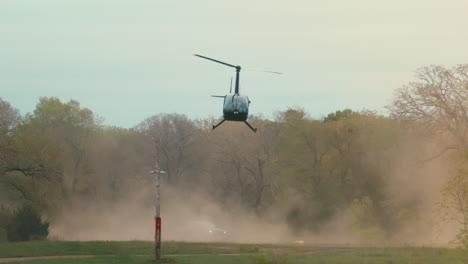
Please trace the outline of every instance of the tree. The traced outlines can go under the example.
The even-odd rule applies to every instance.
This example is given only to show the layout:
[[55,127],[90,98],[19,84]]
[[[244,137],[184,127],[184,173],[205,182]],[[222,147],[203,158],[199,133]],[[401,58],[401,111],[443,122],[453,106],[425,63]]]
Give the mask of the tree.
[[389,108],[394,116],[400,120],[407,121],[423,126],[433,134],[444,134],[448,133],[452,139],[452,144],[447,145],[440,154],[449,149],[468,150],[468,64],[462,64],[449,69],[442,66],[433,65],[420,69],[416,75],[416,81],[410,83],[397,90],[394,95],[393,103]]
[[337,156],[337,164],[336,169],[339,170],[340,188],[343,193],[348,192],[353,188],[349,188],[349,177],[351,176],[351,172],[353,160],[355,160],[359,153],[359,147],[356,143],[356,132],[358,132],[356,128],[356,120],[352,119],[352,117],[360,117],[359,113],[353,112],[349,109],[341,111],[336,111],[335,113],[331,113],[323,120],[330,129],[330,135],[329,142]]
[[0,178],[7,170],[12,161],[12,157],[16,155],[16,148],[13,134],[18,125],[20,121],[20,116],[17,109],[14,109],[8,102],[4,101],[0,97]]
[[[22,154],[23,167],[30,168],[35,168],[42,173],[36,177],[31,173],[31,184],[43,184],[43,192],[58,191],[56,187],[60,187],[61,197],[70,202],[78,193],[87,194],[95,186],[86,183],[91,174],[87,154],[89,147],[89,139],[96,128],[97,122],[91,110],[85,108],[81,108],[79,102],[72,100],[66,103],[61,102],[57,97],[41,97],[33,114],[28,114],[19,129],[17,137],[19,147]],[[46,195],[44,192],[41,196]]]
[[[411,132],[420,139],[422,134],[431,140],[425,140],[426,144],[436,142],[441,149],[428,155],[420,154],[418,156],[426,156],[422,161],[426,163],[440,157],[448,151],[454,151],[455,157],[459,157],[461,153],[468,151],[468,64],[462,64],[449,68],[437,65],[432,65],[419,69],[416,73],[416,80],[395,91],[393,102],[389,108],[393,116],[405,126],[411,128]],[[438,205],[439,212],[445,221],[453,220],[459,223],[462,227],[457,237],[457,241],[464,244],[468,243],[466,223],[466,195],[467,191],[466,178],[466,171],[460,170],[459,172],[450,176],[441,191],[441,199]],[[456,164],[460,164],[460,159],[449,161]]]
[[283,186],[280,195],[284,197],[296,196],[293,202],[286,213],[288,222],[293,229],[297,231],[303,228],[318,230],[320,226],[332,217],[339,207],[339,203],[342,199],[341,193],[337,190],[338,186],[335,175],[335,161],[332,154],[333,148],[330,144],[331,130],[321,121],[309,119],[301,109],[290,109],[278,115],[277,119],[281,126],[278,167],[277,186]]
[[455,173],[449,177],[441,191],[441,197],[438,206],[438,211],[444,221],[454,221],[460,226],[455,241],[461,244],[468,249],[468,153],[465,154],[465,168],[460,169]]
[[147,171],[154,168],[147,168],[151,166],[153,161],[147,158],[153,153],[146,153],[146,146],[148,145],[143,134],[133,129],[129,129],[117,127],[102,127],[90,140],[90,145],[86,154],[89,165],[93,173],[92,181],[88,183],[96,187],[96,193],[101,198],[113,201],[118,201],[121,199],[128,199],[128,195],[139,192],[146,181],[148,177]]
[[[332,218],[337,211],[347,208],[353,199],[366,196],[372,199],[374,208],[378,214],[378,221],[385,222],[384,205],[386,181],[391,175],[392,167],[396,158],[397,142],[401,137],[400,128],[397,122],[369,111],[353,112],[345,111],[328,115],[338,117],[329,119],[325,122],[310,119],[300,110],[290,109],[280,115],[278,119],[282,126],[280,140],[278,170],[277,186],[284,186],[281,195],[294,198],[296,204],[290,204],[287,218],[293,228],[305,228],[318,229]],[[381,223],[382,228],[388,226]],[[346,117],[341,114],[347,112]]]
[[184,115],[176,114],[160,114],[148,118],[137,126],[137,130],[146,136],[147,145],[149,149],[148,152],[153,154],[148,157],[154,157],[153,161],[148,161],[150,168],[154,168],[153,164],[157,163],[161,170],[167,171],[168,179],[170,183],[174,184],[179,183],[186,172],[191,171],[191,176],[185,179],[189,182],[197,181],[195,176],[199,170],[190,168],[199,166],[202,163],[203,155],[196,154],[198,141],[200,131],[196,125]]
[[17,139],[18,129],[21,119],[18,110],[14,109],[9,103],[0,99],[0,183],[11,197],[33,201],[33,189],[24,186],[28,180],[23,177],[26,174],[32,174],[40,170],[39,167],[25,166],[23,157],[20,145]]
[[272,174],[268,169],[271,164],[275,162],[276,150],[278,139],[279,127],[276,123],[258,118],[252,117],[252,123],[256,125],[259,129],[258,133],[252,134],[252,132],[237,124],[227,124],[219,131],[225,131],[227,133],[217,134],[213,138],[214,154],[211,155],[216,169],[213,173],[213,182],[217,184],[218,195],[223,196],[223,199],[235,197],[240,199],[245,207],[253,209],[259,215],[267,206],[266,197],[268,193],[273,200]]
[[328,116],[324,118],[324,122],[334,121],[343,120],[350,118],[354,113],[351,109],[346,109],[342,111],[339,110],[334,113],[331,113],[327,115]]
[[20,120],[20,116],[18,110],[12,107],[9,103],[5,101],[0,98],[0,135],[5,135],[12,132],[14,129],[18,124]]
[[308,119],[301,110],[290,109],[283,113],[279,120],[282,126],[281,135],[281,150],[285,152],[280,155],[287,155],[288,159],[284,156],[284,161],[288,161],[288,166],[297,172],[307,172],[295,174],[301,177],[305,177],[299,182],[298,188],[307,193],[315,193],[320,187],[324,180],[325,175],[329,172],[327,163],[331,149],[329,137],[330,132],[322,122]]

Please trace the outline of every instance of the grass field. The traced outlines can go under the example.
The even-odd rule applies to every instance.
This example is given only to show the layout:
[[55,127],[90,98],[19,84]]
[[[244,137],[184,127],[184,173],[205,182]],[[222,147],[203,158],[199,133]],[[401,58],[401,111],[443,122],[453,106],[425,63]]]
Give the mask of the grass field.
[[162,250],[163,254],[163,259],[157,262],[152,259],[153,246],[151,242],[134,241],[126,242],[42,242],[0,243],[0,262],[9,263],[7,258],[27,257],[32,258],[54,256],[54,258],[46,259],[23,259],[12,263],[39,264],[57,264],[61,263],[68,264],[97,264],[172,263],[195,264],[213,264],[217,263],[226,264],[242,263],[249,264],[303,264],[307,263],[316,264],[362,264],[420,264],[468,264],[468,250],[437,248],[368,248],[309,246],[298,247],[292,246],[260,245],[223,243],[199,243],[177,242],[164,242]]
[[[133,255],[151,255],[154,249],[154,244],[150,242],[136,241],[123,242],[105,241],[83,242],[68,242],[46,241],[31,241],[33,242],[7,243],[0,244],[0,258],[46,256],[86,255],[116,255],[120,256]],[[239,245],[224,243],[204,243],[174,242],[170,241],[163,244],[163,250],[165,254],[214,254],[239,253]]]

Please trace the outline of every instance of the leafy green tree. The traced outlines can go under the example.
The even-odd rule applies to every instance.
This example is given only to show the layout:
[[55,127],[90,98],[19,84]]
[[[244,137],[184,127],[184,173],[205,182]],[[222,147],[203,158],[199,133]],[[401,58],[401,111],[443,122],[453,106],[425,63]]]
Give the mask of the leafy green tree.
[[277,192],[281,200],[285,197],[294,197],[294,203],[288,206],[287,219],[291,227],[296,230],[304,229],[317,229],[332,217],[340,207],[342,199],[341,193],[336,195],[339,191],[334,168],[333,148],[330,144],[331,133],[330,128],[320,121],[309,119],[301,109],[290,109],[278,115],[277,119],[281,127],[277,168],[278,174],[275,178],[275,186],[282,186],[282,190]]
[[[9,197],[15,199],[22,199],[32,201],[34,198],[32,187],[24,187],[30,183],[30,179],[24,175],[28,174],[34,174],[41,170],[39,167],[29,166],[25,164],[27,159],[25,156],[18,139],[21,118],[17,110],[11,107],[9,103],[0,99],[0,184],[2,188]],[[30,145],[27,147],[31,148],[34,146]]]
[[344,120],[349,118],[355,113],[350,109],[346,109],[342,111],[340,110],[339,110],[334,113],[331,113],[327,115],[328,116],[324,118],[324,122],[336,121],[340,120]]
[[283,187],[277,194],[287,197],[295,197],[286,214],[288,220],[293,228],[305,228],[318,229],[327,222],[340,210],[347,208],[354,197],[369,197],[373,202],[373,208],[378,216],[376,220],[381,228],[391,227],[393,220],[389,220],[390,213],[384,200],[388,199],[386,192],[386,182],[391,175],[393,166],[399,150],[397,142],[402,138],[399,124],[392,119],[380,116],[370,111],[354,112],[347,112],[346,117],[334,118],[324,122],[309,119],[301,110],[290,109],[278,115],[278,121],[281,125],[280,141],[278,151],[279,160],[274,169],[278,172],[273,185]]
[[454,241],[459,243],[468,249],[468,152],[465,157],[465,168],[460,169],[455,173],[449,177],[441,191],[441,197],[438,206],[438,211],[442,217],[443,220],[450,222],[456,222],[459,226],[459,230]]
[[15,142],[14,133],[21,120],[17,109],[13,108],[9,103],[5,101],[0,98],[0,182],[5,173],[11,170],[12,164],[16,155],[17,151]]
[[[58,98],[50,97],[41,97],[33,114],[28,114],[19,129],[17,135],[18,147],[21,153],[21,167],[29,169],[22,174],[29,179],[24,182],[29,184],[25,187],[34,190],[36,197],[43,197],[47,201],[57,201],[60,197],[70,201],[79,193],[84,194],[94,186],[86,183],[86,179],[90,177],[90,169],[88,165],[87,155],[90,137],[96,127],[96,122],[93,114],[90,109],[82,108],[77,101],[71,100],[67,103],[61,102]],[[16,174],[12,177],[20,179],[22,175]]]

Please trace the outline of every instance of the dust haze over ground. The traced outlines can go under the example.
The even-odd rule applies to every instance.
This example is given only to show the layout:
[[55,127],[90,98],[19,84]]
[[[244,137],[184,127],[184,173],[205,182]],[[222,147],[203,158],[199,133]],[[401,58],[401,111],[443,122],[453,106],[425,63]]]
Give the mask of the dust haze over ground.
[[[263,221],[254,215],[248,213],[239,207],[223,208],[215,202],[199,194],[189,197],[180,192],[179,198],[176,190],[168,188],[162,192],[162,200],[161,208],[163,240],[190,241],[201,241],[260,242],[279,243],[286,237],[293,239],[287,236],[288,228],[286,224]],[[49,238],[63,240],[154,240],[154,221],[155,209],[153,204],[154,198],[152,189],[149,188],[137,194],[131,199],[110,205],[104,203],[92,204],[80,204],[73,208],[65,208],[56,218],[57,220],[52,223]],[[225,230],[227,234],[209,234],[213,226]]]
[[[287,224],[284,209],[272,209],[260,217],[241,207],[237,200],[223,205],[204,192],[186,192],[162,185],[161,207],[163,240],[190,241],[217,241],[251,243],[290,243],[297,240],[303,240],[307,243],[322,244],[375,245],[402,245],[429,246],[433,245],[447,246],[456,231],[456,226],[440,225],[434,213],[435,206],[444,175],[449,174],[447,161],[443,159],[430,164],[416,165],[410,154],[401,156],[393,171],[389,173],[391,179],[388,181],[389,203],[416,203],[418,211],[395,227],[392,236],[386,241],[369,241],[353,228],[354,218],[349,209],[342,210],[319,231],[294,233]],[[154,186],[146,186],[139,192],[126,196],[132,198],[114,202],[88,202],[76,203],[72,206],[63,208],[51,224],[49,239],[63,240],[145,240],[150,241],[154,239]],[[209,234],[214,227],[224,229],[228,234]],[[286,208],[289,201],[284,201]]]
[[410,205],[415,210],[411,212],[397,212],[397,214],[407,214],[394,229],[394,235],[393,239],[397,243],[421,246],[448,246],[455,236],[457,228],[457,224],[442,221],[437,211],[437,204],[440,198],[440,191],[448,175],[452,174],[457,166],[453,164],[453,157],[447,155],[435,158],[434,154],[427,154],[439,152],[441,148],[440,144],[434,142],[424,145],[407,142],[407,146],[397,159],[389,178],[388,183],[389,203],[403,205]]

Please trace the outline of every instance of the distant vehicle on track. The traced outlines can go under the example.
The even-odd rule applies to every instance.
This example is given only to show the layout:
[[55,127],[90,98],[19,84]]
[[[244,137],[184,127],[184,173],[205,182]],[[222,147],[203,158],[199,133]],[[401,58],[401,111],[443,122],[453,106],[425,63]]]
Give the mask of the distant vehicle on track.
[[226,241],[230,239],[230,235],[228,230],[215,225],[210,221],[190,221],[186,222],[180,223],[174,225],[170,227],[168,231],[170,239],[181,241],[195,241],[199,242],[206,241],[204,242],[215,241]]
[[210,235],[215,236],[222,236],[227,235],[227,231],[224,229],[216,227],[214,224],[211,224],[211,225],[208,231]]

